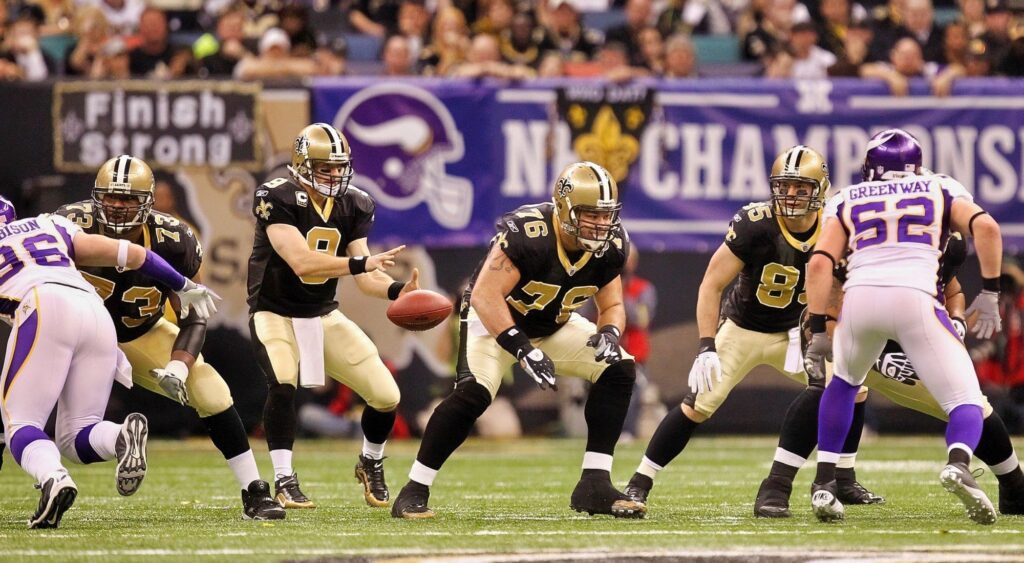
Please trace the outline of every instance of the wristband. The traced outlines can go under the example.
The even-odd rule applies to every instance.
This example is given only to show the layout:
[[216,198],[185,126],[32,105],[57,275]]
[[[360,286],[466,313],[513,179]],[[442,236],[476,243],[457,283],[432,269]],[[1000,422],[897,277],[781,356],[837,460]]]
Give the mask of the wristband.
[[1000,283],[1000,277],[996,277],[992,278],[982,278],[982,287],[984,291],[999,293],[1001,284]]
[[617,326],[610,324],[608,324],[601,327],[598,332],[611,334],[617,341],[620,337],[621,333]]
[[701,337],[699,341],[699,347],[698,354],[706,352],[715,352],[716,350],[715,341],[714,337]]
[[822,333],[826,332],[826,326],[827,316],[823,314],[814,314],[809,314],[808,322],[811,333]]
[[118,247],[116,259],[116,268],[119,273],[126,271],[129,250],[130,244],[128,240],[122,239],[118,241]]
[[350,257],[348,263],[351,275],[359,275],[366,272],[366,264],[368,257],[366,256],[356,256],[354,257]]
[[397,299],[405,285],[405,282],[395,281],[389,287],[387,291],[387,298],[392,301]]
[[514,325],[500,334],[495,338],[498,344],[515,358],[519,359],[520,351],[532,347],[527,336]]

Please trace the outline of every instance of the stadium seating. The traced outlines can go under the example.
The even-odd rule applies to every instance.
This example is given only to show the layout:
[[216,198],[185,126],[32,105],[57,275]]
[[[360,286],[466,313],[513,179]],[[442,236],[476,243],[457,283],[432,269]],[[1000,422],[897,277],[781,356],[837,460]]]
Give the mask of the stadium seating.
[[739,39],[736,35],[695,35],[691,37],[697,52],[697,59],[700,64],[734,64],[740,62]]

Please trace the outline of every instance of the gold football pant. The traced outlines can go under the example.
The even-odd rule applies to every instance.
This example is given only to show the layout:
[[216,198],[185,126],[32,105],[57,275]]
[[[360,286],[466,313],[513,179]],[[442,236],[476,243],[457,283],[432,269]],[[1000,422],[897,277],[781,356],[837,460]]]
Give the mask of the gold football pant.
[[[150,369],[163,368],[171,358],[173,346],[180,329],[165,318],[161,318],[148,332],[132,341],[119,344],[132,366],[134,383],[165,397],[171,398],[159,385],[156,378],[150,374]],[[233,403],[229,387],[217,371],[204,361],[201,354],[190,370],[186,383],[190,406],[194,408],[202,419],[226,411]]]
[[[370,339],[358,326],[339,311],[335,310],[321,317],[324,335],[324,366],[326,374],[351,389],[363,398],[370,407],[378,411],[387,412],[395,409],[400,401],[400,392],[395,380],[380,358],[376,347]],[[272,383],[298,386],[298,374],[299,352],[291,319],[265,310],[253,314],[252,324],[257,340],[258,360]]]
[[[588,338],[597,332],[597,325],[574,312],[567,323],[550,336],[531,339],[531,344],[540,349],[554,362],[556,375],[578,377],[594,383],[610,365],[595,360],[594,349],[586,345]],[[466,348],[466,362],[475,379],[489,391],[493,400],[504,376],[516,362],[514,357],[498,345],[495,338],[486,331],[474,310],[470,309],[467,319],[468,324]],[[621,351],[623,361],[634,359],[625,350]]]

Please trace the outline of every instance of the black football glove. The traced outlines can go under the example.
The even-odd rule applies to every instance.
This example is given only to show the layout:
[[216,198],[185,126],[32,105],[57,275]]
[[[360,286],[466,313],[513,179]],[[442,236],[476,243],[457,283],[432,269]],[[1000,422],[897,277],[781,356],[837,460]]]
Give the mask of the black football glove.
[[553,361],[541,350],[532,346],[520,349],[519,363],[522,368],[538,385],[543,390],[549,389],[557,390],[557,386],[555,380],[555,367]]
[[619,346],[620,333],[618,328],[613,325],[605,325],[596,333],[588,338],[586,345],[595,349],[595,360],[599,362],[605,362],[608,364],[613,364],[621,360],[621,350]]

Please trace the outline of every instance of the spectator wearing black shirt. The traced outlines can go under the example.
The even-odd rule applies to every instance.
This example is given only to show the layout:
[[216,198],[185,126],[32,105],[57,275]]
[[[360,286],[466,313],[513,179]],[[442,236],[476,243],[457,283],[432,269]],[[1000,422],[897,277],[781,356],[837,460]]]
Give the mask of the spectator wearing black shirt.
[[903,25],[906,35],[916,39],[921,46],[924,59],[929,62],[946,63],[943,45],[943,28],[934,22],[934,11],[932,0],[904,0],[904,7],[905,16]]
[[609,29],[605,35],[606,42],[617,42],[625,46],[632,65],[641,65],[645,63],[641,50],[639,38],[640,33],[651,23],[652,11],[651,0],[628,0],[625,9],[626,20],[624,24]]
[[556,52],[566,61],[588,61],[596,54],[598,47],[604,42],[601,34],[594,30],[584,28],[580,20],[580,14],[570,0],[549,0],[546,22],[545,50]]
[[155,8],[147,8],[142,14],[139,23],[139,46],[129,52],[131,75],[137,77],[149,77],[161,79],[177,78],[186,75],[191,59],[191,54],[188,49],[177,48],[171,45],[168,39],[169,33],[166,16],[163,11]]
[[11,23],[5,35],[0,57],[13,64],[6,67],[13,73],[11,78],[20,78],[27,81],[38,81],[57,76],[59,72],[59,68],[56,62],[41,50],[39,43],[40,27],[44,19],[44,14],[39,6],[27,5],[21,8],[15,21]]
[[203,76],[231,76],[237,63],[246,56],[251,54],[251,50],[247,47],[244,33],[245,11],[235,9],[225,12],[218,18],[216,26],[216,37],[207,34],[199,38],[193,48],[195,55],[199,59],[199,73]]
[[358,0],[349,14],[349,22],[361,33],[383,38],[388,35],[398,33],[398,16],[402,0]]
[[510,28],[501,32],[499,36],[499,46],[502,58],[506,63],[513,64],[525,65],[535,69],[539,68],[542,60],[545,35],[544,30],[537,26],[534,18],[531,12],[519,12],[513,18]]
[[309,16],[308,9],[304,6],[296,4],[287,4],[279,11],[279,27],[288,34],[291,44],[291,56],[308,56],[318,49],[318,43],[309,25]]

